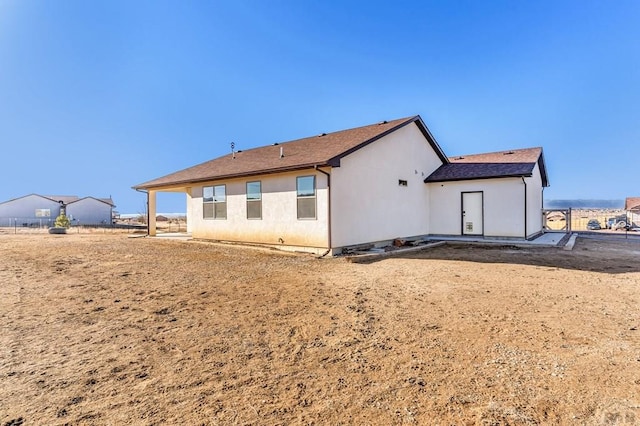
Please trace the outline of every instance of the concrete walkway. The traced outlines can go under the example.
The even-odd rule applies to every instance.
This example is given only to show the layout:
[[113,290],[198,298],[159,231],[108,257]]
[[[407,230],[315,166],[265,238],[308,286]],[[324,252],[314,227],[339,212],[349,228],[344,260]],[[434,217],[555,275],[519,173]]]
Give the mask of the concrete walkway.
[[473,243],[501,245],[534,246],[551,247],[555,247],[559,245],[566,236],[566,233],[560,233],[550,232],[548,233],[544,233],[532,240],[518,239],[507,239],[491,238],[467,236],[435,237],[428,238],[432,241],[445,241],[450,242]]

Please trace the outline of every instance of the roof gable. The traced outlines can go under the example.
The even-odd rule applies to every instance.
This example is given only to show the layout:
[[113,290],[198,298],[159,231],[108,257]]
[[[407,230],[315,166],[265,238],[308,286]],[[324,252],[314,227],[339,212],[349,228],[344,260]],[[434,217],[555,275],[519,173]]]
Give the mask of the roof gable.
[[425,182],[439,182],[510,177],[526,177],[531,175],[536,164],[539,166],[543,187],[548,186],[548,180],[541,147],[532,148],[459,156],[449,158],[449,163],[443,165],[425,179]]
[[37,193],[32,193],[26,195],[5,201],[0,203],[1,204],[7,203],[19,200],[24,198],[31,197],[36,197],[41,198],[57,203],[62,203],[66,204],[73,201],[79,198],[76,196],[54,196],[35,194]]
[[96,198],[91,196],[87,196],[85,197],[76,199],[66,204],[69,205],[83,201],[92,200],[102,203],[106,204],[112,207],[115,207],[115,203],[114,205],[112,198]]
[[70,196],[64,195],[43,195],[43,197],[55,201],[59,203],[61,202],[66,205],[67,204],[71,203],[80,199],[79,197],[74,195]]
[[420,117],[414,116],[326,134],[322,134],[305,138],[237,152],[220,157],[135,186],[134,189],[144,189],[212,180],[297,170],[320,166],[339,167],[342,158],[407,125],[416,124],[433,150],[445,164],[448,160]]
[[81,198],[77,196],[43,195],[33,193],[2,202],[0,204],[3,204],[29,197],[37,197],[41,198],[57,203],[66,205],[89,198],[98,201],[111,205],[112,207],[116,206],[111,198],[97,198],[89,196]]

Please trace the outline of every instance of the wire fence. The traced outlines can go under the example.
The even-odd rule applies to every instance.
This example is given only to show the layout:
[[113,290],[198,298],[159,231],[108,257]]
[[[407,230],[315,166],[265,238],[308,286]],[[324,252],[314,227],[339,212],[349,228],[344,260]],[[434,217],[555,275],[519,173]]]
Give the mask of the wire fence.
[[609,209],[549,209],[544,211],[545,217],[545,229],[548,231],[593,231],[630,231],[635,232],[640,231],[640,216],[623,210]]
[[[6,234],[9,233],[48,233],[49,228],[54,227],[55,219],[49,218],[23,217],[13,218],[0,217],[0,233]],[[147,224],[131,221],[117,222],[111,223],[84,223],[72,222],[70,228],[66,231],[69,233],[80,233],[113,232],[138,233],[147,231]],[[157,233],[183,233],[187,232],[187,225],[185,220],[173,220],[172,221],[158,222],[156,226]]]

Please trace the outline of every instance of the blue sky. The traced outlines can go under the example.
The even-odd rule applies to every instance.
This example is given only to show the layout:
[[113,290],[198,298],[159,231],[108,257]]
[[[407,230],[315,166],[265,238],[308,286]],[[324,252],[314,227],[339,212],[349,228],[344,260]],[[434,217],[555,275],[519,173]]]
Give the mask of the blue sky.
[[[32,193],[104,197],[111,195],[122,214],[143,211],[145,196],[132,190],[131,186],[228,153],[231,140],[241,149],[420,114],[448,156],[536,146],[543,146],[552,187],[545,190],[546,199],[586,198],[615,199],[640,195],[638,166],[640,155],[640,1],[400,1],[396,2],[350,1],[43,1],[0,0],[0,201]],[[184,196],[159,194],[159,212],[184,212]]]

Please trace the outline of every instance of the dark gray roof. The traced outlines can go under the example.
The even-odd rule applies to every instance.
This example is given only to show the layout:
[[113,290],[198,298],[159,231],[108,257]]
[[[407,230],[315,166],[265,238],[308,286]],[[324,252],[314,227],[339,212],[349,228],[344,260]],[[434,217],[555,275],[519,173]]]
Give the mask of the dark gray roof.
[[539,165],[543,186],[549,186],[541,148],[522,149],[481,154],[468,155],[449,158],[449,163],[441,165],[436,171],[426,178],[424,182],[438,182],[512,177],[530,177],[536,164]]

